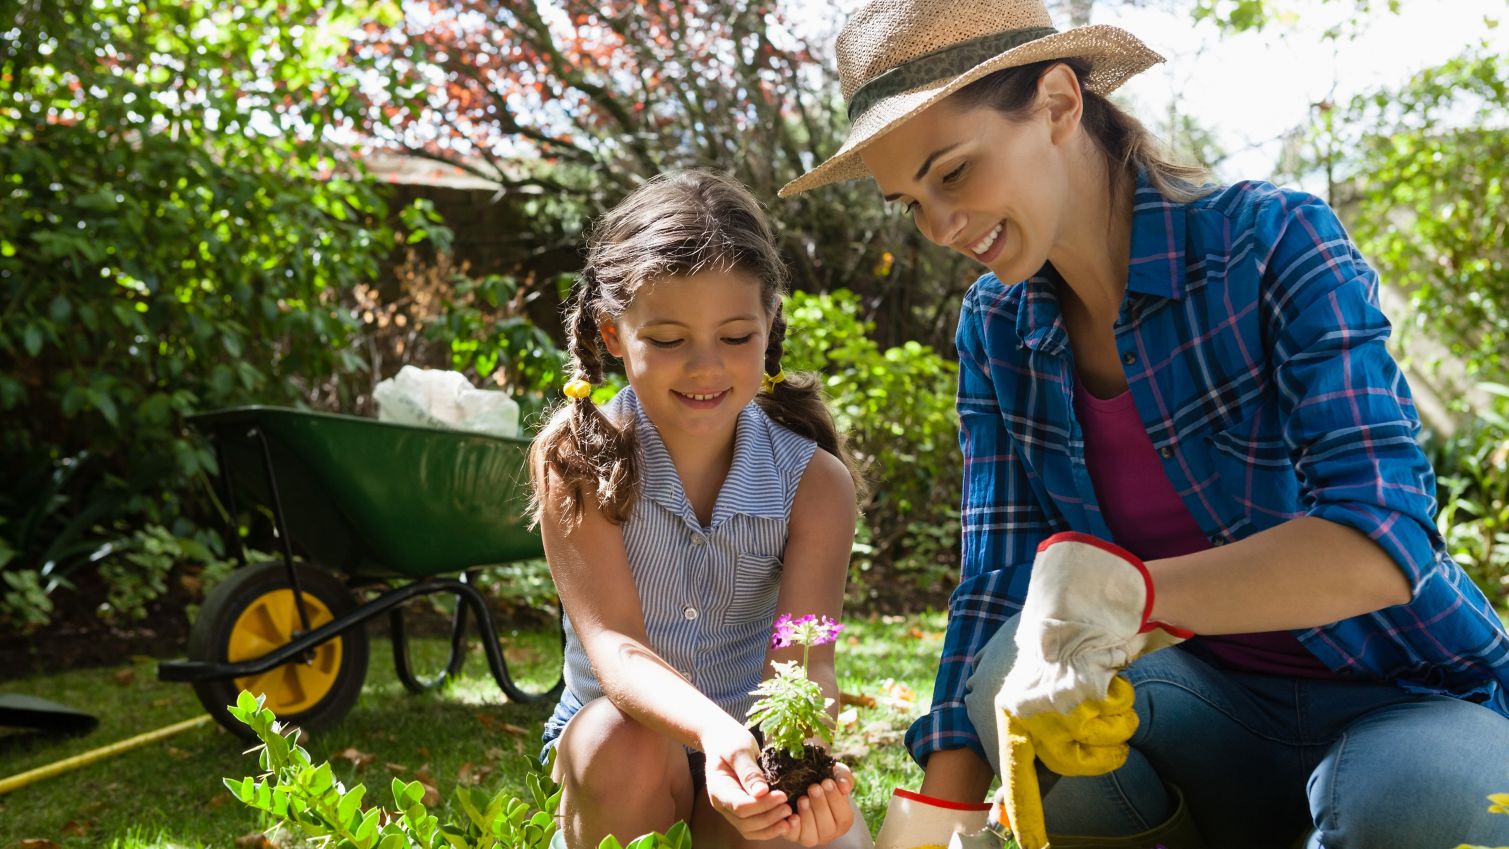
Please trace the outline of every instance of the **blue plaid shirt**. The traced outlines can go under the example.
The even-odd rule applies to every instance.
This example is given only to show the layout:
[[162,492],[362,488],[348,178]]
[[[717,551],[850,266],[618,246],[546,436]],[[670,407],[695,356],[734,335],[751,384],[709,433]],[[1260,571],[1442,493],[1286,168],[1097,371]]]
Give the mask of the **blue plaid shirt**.
[[[1222,188],[1192,203],[1172,203],[1140,179],[1135,198],[1129,279],[1114,334],[1135,405],[1171,482],[1212,546],[1236,541],[1296,517],[1313,516],[1358,529],[1384,548],[1408,577],[1413,593],[1411,602],[1294,634],[1334,671],[1478,701],[1509,716],[1509,638],[1487,598],[1449,557],[1435,523],[1435,477],[1416,441],[1419,424],[1406,381],[1384,345],[1391,328],[1378,306],[1378,282],[1331,209],[1313,196],[1252,182]],[[1073,413],[1074,366],[1056,295],[1059,279],[1049,265],[1037,277],[1009,286],[990,273],[976,281],[964,300],[958,332],[960,441],[964,456],[962,577],[955,590],[931,710],[910,727],[906,743],[919,763],[939,749],[981,748],[962,701],[975,655],[1024,601],[1036,545],[1054,532],[1074,530],[1110,539],[1086,466],[1082,430]]]

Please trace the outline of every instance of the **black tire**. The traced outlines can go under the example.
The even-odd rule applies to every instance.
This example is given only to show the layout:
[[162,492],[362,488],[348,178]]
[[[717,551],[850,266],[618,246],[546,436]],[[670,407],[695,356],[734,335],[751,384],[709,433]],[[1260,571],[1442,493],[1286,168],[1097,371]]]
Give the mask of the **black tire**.
[[[283,722],[315,730],[335,723],[349,711],[360,693],[367,673],[369,654],[368,636],[363,622],[312,650],[312,658],[306,661],[295,660],[255,677],[194,683],[194,691],[204,707],[218,723],[242,738],[252,738],[251,730],[227,712],[243,688],[267,694],[267,704]],[[284,564],[268,562],[241,568],[210,591],[189,634],[188,651],[189,660],[215,662],[250,660],[287,643],[299,625]],[[319,569],[298,564],[297,575],[310,615],[311,628],[352,612],[357,602],[343,583]]]

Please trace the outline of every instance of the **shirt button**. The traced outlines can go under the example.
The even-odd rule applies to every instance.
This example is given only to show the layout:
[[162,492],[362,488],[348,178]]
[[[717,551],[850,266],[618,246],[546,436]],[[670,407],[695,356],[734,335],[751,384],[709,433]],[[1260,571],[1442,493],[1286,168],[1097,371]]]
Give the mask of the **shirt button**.
[[1128,351],[1123,353],[1122,358],[1123,363],[1128,366],[1133,365],[1137,362],[1137,356],[1132,352]]
[[699,615],[698,611],[693,606],[686,606],[683,611],[684,618],[689,621],[697,619]]
[[1224,545],[1226,541],[1224,537],[1218,533],[1210,537],[1211,544],[1218,547]]
[[1160,456],[1166,459],[1172,458],[1175,452],[1172,446],[1164,445],[1159,451]]
[[693,532],[690,536],[690,541],[692,545],[701,545],[706,541],[701,533]]

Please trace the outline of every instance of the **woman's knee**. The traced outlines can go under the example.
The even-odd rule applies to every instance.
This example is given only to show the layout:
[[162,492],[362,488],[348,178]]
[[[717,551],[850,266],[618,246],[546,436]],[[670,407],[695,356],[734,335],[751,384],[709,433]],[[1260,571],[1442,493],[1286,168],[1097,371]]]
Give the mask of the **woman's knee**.
[[1005,621],[998,630],[976,655],[971,674],[966,683],[964,702],[969,719],[980,738],[982,747],[987,753],[993,769],[999,773],[995,699],[1007,674],[1014,662],[1017,654],[1014,638],[1019,619],[1014,616]]
[[1390,708],[1356,721],[1327,753],[1308,781],[1307,791],[1320,842],[1327,849],[1414,847],[1430,845],[1504,845],[1509,842],[1509,816],[1489,812],[1488,794],[1509,791],[1509,720],[1475,704],[1435,697]]

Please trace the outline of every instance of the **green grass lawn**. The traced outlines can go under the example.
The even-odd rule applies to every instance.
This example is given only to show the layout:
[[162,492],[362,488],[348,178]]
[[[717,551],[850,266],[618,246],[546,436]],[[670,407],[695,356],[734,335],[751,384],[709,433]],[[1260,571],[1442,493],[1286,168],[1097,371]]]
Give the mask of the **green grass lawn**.
[[[237,838],[258,833],[267,823],[232,798],[220,778],[256,775],[258,763],[239,740],[212,723],[0,796],[0,848],[95,847],[146,849],[236,846]],[[458,782],[524,795],[523,777],[538,751],[541,727],[552,706],[505,704],[476,644],[459,679],[439,692],[413,696],[403,689],[393,672],[387,641],[373,638],[370,671],[361,698],[343,721],[304,742],[315,762],[330,759],[341,782],[366,785],[369,802],[391,806],[387,788],[394,777],[412,781],[425,770],[448,804]],[[845,706],[835,750],[856,769],[858,802],[873,830],[878,824],[894,785],[916,787],[921,775],[900,743],[908,723],[927,707],[943,630],[943,614],[850,621],[839,645],[839,672],[842,691],[874,700],[874,705]],[[0,779],[203,714],[190,686],[157,682],[155,658],[130,658],[113,667],[68,671],[5,683],[0,689],[59,702],[98,715],[101,726],[87,737],[60,740],[0,730]],[[414,652],[420,672],[439,668],[444,649],[440,641],[416,641]],[[559,652],[526,648],[510,654],[510,662],[535,658],[540,665],[559,662]]]

